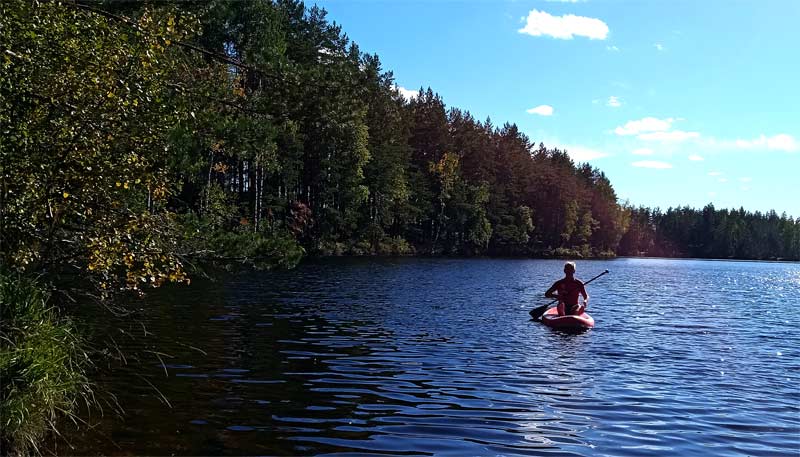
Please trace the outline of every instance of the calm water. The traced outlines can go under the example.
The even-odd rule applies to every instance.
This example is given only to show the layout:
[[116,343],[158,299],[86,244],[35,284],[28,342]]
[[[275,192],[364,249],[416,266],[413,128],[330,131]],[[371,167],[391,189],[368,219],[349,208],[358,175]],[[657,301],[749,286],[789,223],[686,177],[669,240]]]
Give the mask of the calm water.
[[582,334],[561,334],[529,320],[528,309],[546,303],[539,296],[561,274],[561,261],[523,260],[406,260],[343,260],[304,265],[288,273],[247,273],[222,281],[160,291],[143,302],[146,338],[141,323],[128,320],[125,329],[137,336],[133,342],[117,334],[121,345],[140,354],[142,363],[114,369],[101,380],[126,409],[126,418],[92,416],[93,430],[67,437],[74,447],[59,446],[60,454],[305,455],[313,454],[560,455],[666,456],[671,455],[800,455],[800,314],[794,303],[800,293],[800,264],[638,259],[579,262],[577,276],[585,280],[608,268],[612,273],[589,285],[590,310],[598,326]]

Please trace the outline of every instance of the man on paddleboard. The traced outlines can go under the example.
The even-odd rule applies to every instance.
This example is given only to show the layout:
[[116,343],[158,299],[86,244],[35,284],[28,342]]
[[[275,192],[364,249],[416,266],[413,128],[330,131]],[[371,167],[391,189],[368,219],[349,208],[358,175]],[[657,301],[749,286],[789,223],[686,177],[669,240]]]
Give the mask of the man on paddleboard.
[[[579,315],[583,313],[588,303],[589,298],[584,286],[583,282],[574,277],[576,266],[575,262],[566,262],[564,266],[565,277],[555,282],[545,293],[545,297],[559,300],[557,311],[559,316],[570,315]],[[579,305],[579,295],[583,296],[583,303]]]

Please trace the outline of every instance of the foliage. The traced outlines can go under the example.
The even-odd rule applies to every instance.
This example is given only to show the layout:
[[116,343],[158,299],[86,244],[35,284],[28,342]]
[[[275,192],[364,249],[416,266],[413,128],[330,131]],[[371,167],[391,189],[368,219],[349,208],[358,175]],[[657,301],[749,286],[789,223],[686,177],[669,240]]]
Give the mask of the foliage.
[[90,402],[92,397],[91,387],[84,373],[91,366],[88,357],[83,350],[84,343],[68,319],[59,316],[55,310],[48,305],[48,294],[34,281],[12,274],[0,273],[0,380],[0,448],[5,456],[13,453],[22,454],[38,451],[38,445],[46,432],[55,430],[55,421],[63,414],[74,415],[80,402]]
[[0,5],[0,48],[4,54],[0,67],[0,130],[0,173],[2,177],[2,224],[0,228],[0,256],[4,265],[19,271],[51,271],[68,267],[85,271],[105,294],[120,287],[138,288],[142,285],[186,280],[180,262],[173,253],[174,232],[166,205],[171,180],[162,165],[169,150],[165,132],[180,116],[170,101],[176,97],[168,82],[176,67],[168,55],[171,42],[183,39],[188,19],[172,11],[155,12],[147,10],[134,22],[119,25],[101,14],[58,3],[11,0]]
[[238,229],[230,230],[219,227],[216,223],[190,213],[182,217],[181,225],[185,231],[182,247],[195,259],[224,267],[235,264],[255,267],[260,269],[289,268],[296,267],[305,252],[289,231],[281,232],[264,230],[256,232],[252,230],[244,219]]
[[695,210],[669,210],[656,232],[640,211],[620,204],[609,180],[599,169],[573,162],[566,151],[534,144],[516,125],[476,121],[469,112],[450,107],[429,87],[406,102],[397,90],[392,73],[383,69],[378,56],[362,54],[323,10],[290,0],[225,1],[160,7],[123,3],[85,5],[13,0],[2,4],[2,155],[3,197],[0,253],[4,263],[19,270],[45,271],[66,266],[86,271],[104,292],[186,280],[182,265],[193,258],[240,261],[267,253],[294,260],[301,248],[312,254],[386,254],[390,252],[544,255],[560,252],[585,257],[611,253],[796,258],[795,224],[772,216],[757,224],[735,212],[707,215],[701,225]]
[[700,210],[688,208],[669,208],[665,213],[657,209],[629,207],[632,219],[630,228],[621,240],[620,252],[625,255],[638,255],[683,257],[800,260],[800,219],[793,219],[784,213],[779,216],[773,211],[765,213],[723,209],[717,210],[710,204]]

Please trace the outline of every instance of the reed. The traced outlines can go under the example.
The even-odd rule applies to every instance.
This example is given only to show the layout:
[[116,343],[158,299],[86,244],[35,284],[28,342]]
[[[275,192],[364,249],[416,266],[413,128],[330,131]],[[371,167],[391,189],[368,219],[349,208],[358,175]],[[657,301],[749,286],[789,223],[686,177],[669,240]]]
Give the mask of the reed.
[[5,455],[41,454],[40,443],[49,432],[58,433],[57,424],[66,418],[76,422],[80,420],[76,415],[81,403],[89,404],[93,398],[92,387],[86,375],[91,362],[83,342],[73,323],[51,306],[49,294],[36,280],[0,272],[0,454]]

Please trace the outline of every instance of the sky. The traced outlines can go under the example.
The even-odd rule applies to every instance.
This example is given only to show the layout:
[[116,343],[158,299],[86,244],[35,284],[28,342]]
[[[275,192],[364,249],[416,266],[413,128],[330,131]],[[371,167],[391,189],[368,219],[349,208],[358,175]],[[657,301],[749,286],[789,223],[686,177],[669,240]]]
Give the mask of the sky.
[[737,208],[765,212],[773,209],[800,218],[800,26],[800,1],[692,0],[626,1],[620,0],[522,1],[461,0],[457,1],[372,1],[335,0],[317,2],[363,52],[378,54],[385,69],[393,71],[398,86],[409,98],[421,87],[431,87],[448,105],[470,111],[478,120],[490,117],[495,126],[513,122],[535,142],[567,150],[575,162],[588,162],[607,174],[621,202],[652,207],[703,206],[712,202],[716,208]]

